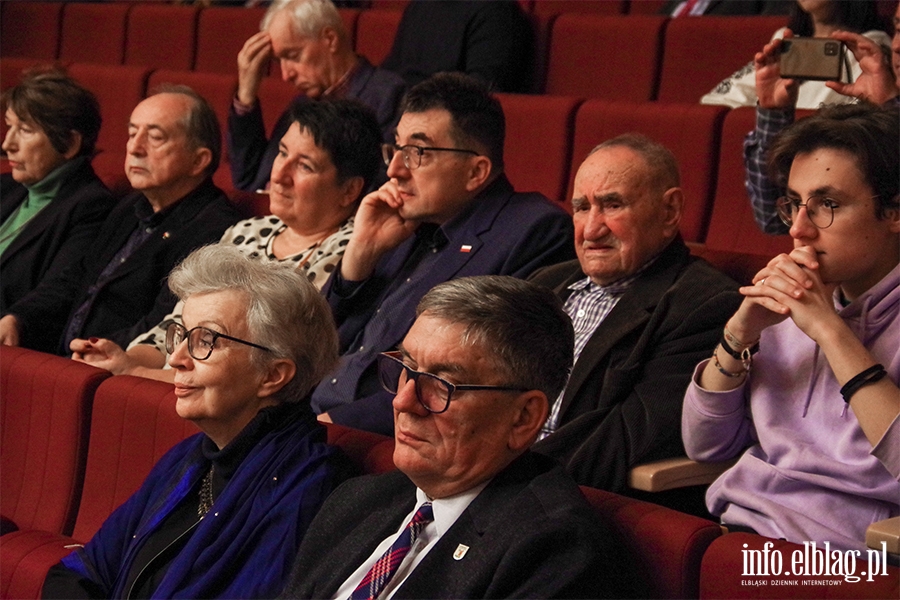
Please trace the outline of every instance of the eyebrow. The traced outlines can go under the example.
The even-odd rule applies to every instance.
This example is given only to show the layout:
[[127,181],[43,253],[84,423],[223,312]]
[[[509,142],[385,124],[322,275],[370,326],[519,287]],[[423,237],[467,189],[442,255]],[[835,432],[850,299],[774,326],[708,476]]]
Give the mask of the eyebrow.
[[[431,374],[438,375],[446,374],[449,375],[465,375],[466,371],[461,365],[454,363],[439,363],[432,366],[431,370],[427,371]],[[404,358],[404,362],[409,362],[418,365],[412,369],[417,371],[421,370],[417,362],[405,348],[403,348],[402,345],[398,345],[398,350]]]
[[411,140],[416,140],[421,141],[427,144],[434,144],[433,140],[426,134],[422,132],[417,132],[410,135],[409,138]]
[[[153,130],[161,132],[165,134],[166,130],[162,126],[155,124],[151,124],[147,125],[147,130]],[[140,125],[129,122],[128,127],[129,129],[133,128],[137,129],[140,128]]]
[[[843,195],[846,193],[841,190],[829,185],[827,185],[815,189],[811,191],[810,195],[823,195],[836,194]],[[801,194],[789,186],[787,186],[786,191],[797,196],[801,196]]]

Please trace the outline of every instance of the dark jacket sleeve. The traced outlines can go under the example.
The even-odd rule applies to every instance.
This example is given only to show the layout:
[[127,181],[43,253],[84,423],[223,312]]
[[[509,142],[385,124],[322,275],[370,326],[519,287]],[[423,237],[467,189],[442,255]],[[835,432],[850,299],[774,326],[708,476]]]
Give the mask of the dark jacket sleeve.
[[[724,324],[742,302],[736,284],[698,260],[689,270],[661,299],[644,324],[633,329],[618,341],[594,367],[571,401],[578,407],[553,433],[534,445],[534,450],[558,459],[579,484],[614,491],[623,491],[627,485],[628,469],[640,463],[684,454],[680,433],[681,408],[684,394],[696,364],[708,357],[721,337]],[[590,361],[591,340],[577,361]],[[629,299],[626,294],[607,319],[611,319],[617,309],[627,307]],[[593,337],[603,335],[603,323]]]

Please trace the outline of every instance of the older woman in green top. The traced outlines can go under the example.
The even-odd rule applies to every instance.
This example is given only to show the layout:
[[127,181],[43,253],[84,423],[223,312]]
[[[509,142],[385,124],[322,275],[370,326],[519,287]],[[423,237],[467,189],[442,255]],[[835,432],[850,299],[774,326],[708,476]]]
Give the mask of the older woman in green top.
[[79,260],[89,249],[92,239],[115,202],[114,197],[93,171],[91,162],[101,124],[99,105],[95,96],[60,70],[28,72],[19,84],[6,91],[0,99],[6,125],[6,133],[2,148],[10,171],[0,177],[0,311],[4,310],[39,284]]

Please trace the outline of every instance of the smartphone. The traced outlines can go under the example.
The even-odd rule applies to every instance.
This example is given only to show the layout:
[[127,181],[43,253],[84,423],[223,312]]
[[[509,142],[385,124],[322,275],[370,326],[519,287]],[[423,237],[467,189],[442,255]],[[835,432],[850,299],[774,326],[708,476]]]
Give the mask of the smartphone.
[[843,42],[828,38],[793,38],[782,41],[779,61],[781,78],[793,78],[809,80],[841,80],[843,73],[845,50]]

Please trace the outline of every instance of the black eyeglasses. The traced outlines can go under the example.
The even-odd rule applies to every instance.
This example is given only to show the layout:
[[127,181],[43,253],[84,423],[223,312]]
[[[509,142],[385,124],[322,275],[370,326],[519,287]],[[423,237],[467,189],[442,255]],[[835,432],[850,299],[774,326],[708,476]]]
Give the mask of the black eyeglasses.
[[381,353],[378,358],[379,373],[382,387],[387,391],[395,395],[411,378],[415,383],[415,390],[418,401],[428,411],[434,413],[443,413],[448,409],[452,395],[457,391],[475,391],[486,390],[520,392],[528,391],[527,388],[503,386],[458,384],[453,384],[431,373],[415,371],[402,362],[400,351]]
[[385,164],[389,166],[396,152],[402,153],[403,162],[406,168],[412,170],[418,168],[421,164],[422,155],[427,151],[438,151],[464,153],[479,156],[477,152],[465,149],[433,147],[422,146],[411,144],[401,146],[396,144],[382,144],[382,153]]
[[196,360],[202,361],[208,359],[212,352],[219,337],[266,351],[271,352],[269,348],[199,326],[188,330],[181,324],[176,322],[170,322],[166,328],[166,338],[165,345],[167,353],[171,356],[177,346],[187,338],[188,354]]

